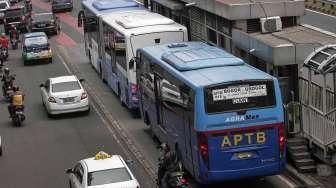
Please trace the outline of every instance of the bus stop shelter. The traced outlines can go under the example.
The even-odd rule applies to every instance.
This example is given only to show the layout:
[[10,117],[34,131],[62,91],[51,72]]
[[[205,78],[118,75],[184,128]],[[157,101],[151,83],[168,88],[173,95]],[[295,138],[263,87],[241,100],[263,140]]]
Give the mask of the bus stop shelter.
[[336,90],[336,44],[334,45],[326,45],[315,50],[308,56],[304,62],[304,69],[307,79],[302,79],[300,82],[300,88],[301,120],[300,131],[304,137],[308,139],[311,147],[314,147],[313,152],[314,155],[323,161],[330,164],[336,164],[336,110],[335,106],[336,96],[334,94]]

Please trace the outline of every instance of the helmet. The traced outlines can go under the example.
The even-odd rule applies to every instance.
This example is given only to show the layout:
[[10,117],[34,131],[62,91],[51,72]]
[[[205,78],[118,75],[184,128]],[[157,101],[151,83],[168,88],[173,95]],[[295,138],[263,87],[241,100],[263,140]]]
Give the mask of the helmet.
[[169,147],[167,143],[163,143],[160,145],[160,149],[163,153],[167,153],[169,151]]
[[19,90],[19,86],[14,86],[12,87],[14,92]]
[[10,71],[9,68],[5,67],[7,68],[4,68],[4,72],[5,74],[9,74]]
[[1,36],[4,37],[7,35],[4,33],[2,33]]

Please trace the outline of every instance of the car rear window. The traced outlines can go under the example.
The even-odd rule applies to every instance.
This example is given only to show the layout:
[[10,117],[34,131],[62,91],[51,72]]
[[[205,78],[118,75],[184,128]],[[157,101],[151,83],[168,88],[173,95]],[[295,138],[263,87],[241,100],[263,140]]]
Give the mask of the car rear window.
[[32,21],[38,21],[36,22],[44,21],[48,21],[53,19],[53,15],[51,14],[38,14],[34,15],[32,19],[34,20]]
[[39,45],[43,45],[48,43],[47,38],[43,36],[39,36],[41,37],[34,37],[26,38],[24,42],[25,46],[30,46]]
[[0,9],[4,9],[8,8],[8,7],[7,3],[3,2],[0,2]]
[[132,178],[127,169],[123,167],[124,168],[118,168],[106,170],[98,171],[96,171],[88,173],[88,186],[95,186],[99,185],[110,184],[119,182],[123,182],[132,180]]
[[276,103],[273,80],[249,80],[247,81],[241,81],[233,83],[227,84],[222,84],[206,88],[205,91],[205,109],[207,113],[216,113],[232,111],[236,111],[245,110],[253,108],[263,108],[267,107],[274,106]]
[[21,17],[23,14],[23,9],[13,9],[11,10],[6,10],[5,15],[7,17]]
[[71,3],[71,0],[53,0],[53,3]]
[[81,89],[80,85],[79,85],[78,81],[72,81],[68,82],[64,82],[56,83],[52,84],[52,91],[53,93],[69,91],[77,90]]

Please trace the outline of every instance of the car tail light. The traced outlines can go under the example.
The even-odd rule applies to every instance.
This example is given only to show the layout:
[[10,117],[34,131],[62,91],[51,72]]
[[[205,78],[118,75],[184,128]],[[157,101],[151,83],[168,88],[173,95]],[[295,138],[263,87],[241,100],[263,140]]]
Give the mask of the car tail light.
[[278,129],[279,145],[280,158],[282,157],[285,149],[286,138],[285,137],[285,131],[284,126],[283,124],[279,126]]
[[204,162],[208,165],[209,156],[208,147],[208,138],[206,134],[204,133],[198,133],[198,148],[203,160],[204,160]]
[[135,84],[131,84],[131,93],[137,93],[138,89],[137,85]]
[[56,103],[56,101],[54,97],[49,97],[48,100],[48,102],[52,103]]
[[81,100],[86,99],[88,96],[86,92],[84,92],[83,94],[82,92],[81,99]]

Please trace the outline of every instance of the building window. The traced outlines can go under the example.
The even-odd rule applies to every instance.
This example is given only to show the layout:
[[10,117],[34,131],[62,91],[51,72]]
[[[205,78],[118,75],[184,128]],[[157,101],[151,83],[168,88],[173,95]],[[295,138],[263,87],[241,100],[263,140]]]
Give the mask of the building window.
[[292,16],[293,17],[281,17],[282,27],[285,28],[295,26],[297,25],[297,21],[296,17]]
[[216,31],[213,30],[209,28],[207,28],[207,40],[214,44],[217,44],[217,35]]
[[217,29],[216,22],[216,15],[215,15],[211,13],[207,12],[206,15],[206,25],[216,30]]
[[334,5],[330,5],[330,8],[333,9],[334,9]]
[[259,32],[261,31],[260,20],[258,19],[248,19],[247,22],[247,33]]
[[323,3],[322,1],[322,7],[326,6],[325,5],[324,1]]
[[222,48],[231,53],[232,52],[231,45],[231,39],[228,37],[222,34],[218,34],[218,46]]
[[231,35],[231,28],[232,24],[231,21],[219,16],[217,16],[217,25],[218,31],[219,31],[226,34]]

